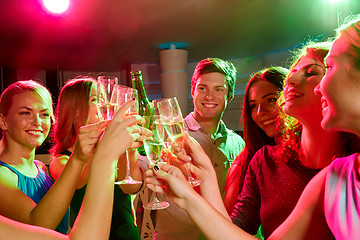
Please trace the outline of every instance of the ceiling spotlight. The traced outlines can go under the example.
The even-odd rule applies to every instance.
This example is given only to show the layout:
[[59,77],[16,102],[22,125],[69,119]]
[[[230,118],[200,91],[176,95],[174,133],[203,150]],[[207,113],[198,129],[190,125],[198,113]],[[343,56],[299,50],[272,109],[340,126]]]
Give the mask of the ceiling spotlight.
[[43,0],[44,5],[50,12],[57,13],[57,14],[65,12],[68,8],[70,3],[70,0]]

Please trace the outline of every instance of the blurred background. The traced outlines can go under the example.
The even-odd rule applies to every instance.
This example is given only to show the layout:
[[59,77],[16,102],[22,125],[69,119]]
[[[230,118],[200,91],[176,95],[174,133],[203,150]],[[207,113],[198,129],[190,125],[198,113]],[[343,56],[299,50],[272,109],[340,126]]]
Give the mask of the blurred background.
[[[263,68],[276,65],[289,66],[287,61],[291,51],[310,40],[323,40],[334,36],[334,29],[350,14],[360,13],[360,0],[354,0],[159,0],[0,0],[0,66],[1,90],[16,80],[34,79],[42,81],[51,91],[56,100],[60,88],[67,80],[80,74],[94,76],[101,74],[108,74],[117,76],[122,84],[127,85],[131,84],[129,72],[133,70],[142,70],[146,90],[150,99],[161,98],[166,90],[173,90],[163,81],[182,81],[182,88],[189,88],[189,82],[197,62],[206,57],[218,57],[233,62],[239,71],[234,99],[229,105],[224,115],[224,120],[229,128],[241,132],[240,119],[240,107],[246,83],[251,74]],[[191,93],[187,90],[182,92],[188,104],[182,106],[184,114],[192,111]],[[178,61],[177,52],[185,65],[167,68],[164,64]],[[160,57],[164,53],[170,55],[170,59]]]

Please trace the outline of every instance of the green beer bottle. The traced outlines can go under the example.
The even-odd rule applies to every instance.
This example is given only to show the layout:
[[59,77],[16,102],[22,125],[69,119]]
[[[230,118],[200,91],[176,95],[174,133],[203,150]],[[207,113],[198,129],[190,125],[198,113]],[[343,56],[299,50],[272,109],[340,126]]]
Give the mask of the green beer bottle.
[[[131,71],[131,73],[132,87],[138,91],[138,95],[139,113],[140,116],[151,116],[154,114],[152,105],[151,105],[149,100],[146,94],[143,82],[143,79],[142,74],[140,70],[135,70],[137,71]],[[138,150],[139,154],[140,154],[144,156],[146,155],[145,151],[144,146],[141,146]]]

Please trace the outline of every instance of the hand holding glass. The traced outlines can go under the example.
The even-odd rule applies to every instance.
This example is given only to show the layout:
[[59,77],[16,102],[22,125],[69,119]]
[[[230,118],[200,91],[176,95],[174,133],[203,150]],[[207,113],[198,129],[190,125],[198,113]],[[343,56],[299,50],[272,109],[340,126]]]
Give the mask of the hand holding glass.
[[[178,103],[176,97],[172,98],[167,98],[158,100],[154,100],[154,104],[158,110],[165,128],[171,140],[175,143],[182,149],[184,148],[184,125],[181,110]],[[186,169],[188,177],[188,181],[192,187],[200,185],[201,181],[193,178],[189,168],[189,164],[186,164]]]
[[[138,101],[137,90],[126,86],[121,85],[117,85],[117,92],[116,96],[118,105],[120,107],[126,102],[130,100],[135,99],[135,104],[130,107],[125,114],[124,117],[125,119],[127,116],[139,114],[138,113]],[[115,184],[142,184],[142,181],[138,181],[133,179],[130,175],[130,169],[129,154],[127,149],[126,151],[126,175],[124,179],[120,181],[115,182]]]
[[[148,140],[144,140],[144,145],[145,151],[150,163],[151,168],[152,167],[162,160],[160,158],[164,145],[164,129],[159,115],[151,115],[149,116],[144,116],[146,122],[145,127],[149,129],[152,133],[152,139]],[[156,191],[156,179],[154,179],[154,196],[153,200],[146,205],[144,205],[144,208],[154,210],[163,209],[169,206],[169,203],[165,201],[159,201]]]

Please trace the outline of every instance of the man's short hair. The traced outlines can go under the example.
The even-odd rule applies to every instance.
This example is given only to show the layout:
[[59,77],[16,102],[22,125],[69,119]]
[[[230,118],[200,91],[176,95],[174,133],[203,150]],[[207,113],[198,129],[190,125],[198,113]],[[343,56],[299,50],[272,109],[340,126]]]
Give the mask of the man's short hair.
[[224,74],[229,87],[228,92],[228,98],[232,96],[234,93],[236,81],[236,77],[237,71],[233,64],[230,62],[223,60],[219,58],[207,58],[202,60],[197,64],[193,74],[191,84],[191,85],[193,91],[199,78],[203,75],[209,73],[216,72]]

